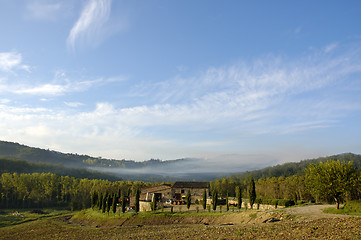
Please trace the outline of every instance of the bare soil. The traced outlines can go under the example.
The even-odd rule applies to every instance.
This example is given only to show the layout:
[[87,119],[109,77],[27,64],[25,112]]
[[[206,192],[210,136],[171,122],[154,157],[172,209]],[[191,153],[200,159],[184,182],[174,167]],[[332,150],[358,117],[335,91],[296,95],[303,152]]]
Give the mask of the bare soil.
[[[311,205],[313,206],[295,207],[277,210],[258,211],[250,210],[225,214],[186,214],[172,215],[156,214],[145,217],[135,216],[128,218],[111,219],[111,221],[98,221],[85,218],[75,219],[70,215],[31,222],[9,227],[0,228],[0,239],[361,239],[361,217],[326,214],[322,212],[323,208],[331,206],[323,205]],[[267,220],[273,219],[274,221],[263,223]]]

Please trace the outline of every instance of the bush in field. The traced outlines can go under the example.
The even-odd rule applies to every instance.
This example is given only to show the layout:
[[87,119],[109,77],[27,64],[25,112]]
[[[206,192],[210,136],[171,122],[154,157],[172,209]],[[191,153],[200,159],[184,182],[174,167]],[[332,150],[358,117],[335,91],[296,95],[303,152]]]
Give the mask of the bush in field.
[[361,213],[361,202],[360,200],[358,201],[349,201],[345,203],[344,207],[344,211],[348,213]]

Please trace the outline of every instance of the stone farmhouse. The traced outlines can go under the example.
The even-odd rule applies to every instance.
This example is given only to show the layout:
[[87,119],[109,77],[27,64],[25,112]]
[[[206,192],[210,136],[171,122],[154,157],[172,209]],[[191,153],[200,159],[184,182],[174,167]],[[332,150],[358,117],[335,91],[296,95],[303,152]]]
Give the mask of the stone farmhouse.
[[163,184],[151,187],[141,189],[140,200],[145,202],[152,201],[155,196],[163,203],[170,202],[174,204],[184,204],[187,193],[189,190],[191,194],[192,204],[197,200],[199,201],[203,199],[204,190],[206,190],[207,199],[209,195],[209,182],[176,182],[173,184]]

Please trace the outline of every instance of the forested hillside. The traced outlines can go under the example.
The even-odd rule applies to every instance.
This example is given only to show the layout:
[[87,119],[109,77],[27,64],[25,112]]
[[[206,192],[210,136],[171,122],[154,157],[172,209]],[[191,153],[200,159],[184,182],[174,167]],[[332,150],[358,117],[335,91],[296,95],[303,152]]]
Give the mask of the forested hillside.
[[13,159],[24,160],[32,162],[40,162],[54,164],[60,164],[64,166],[73,167],[80,167],[84,168],[88,167],[111,168],[135,168],[158,167],[162,166],[181,162],[187,160],[183,159],[164,161],[156,159],[151,159],[146,161],[138,162],[131,160],[122,160],[106,159],[99,157],[93,157],[86,155],[82,155],[70,153],[62,153],[57,151],[41,149],[39,148],[31,147],[12,142],[0,141],[0,157],[8,159]]
[[0,175],[3,173],[19,173],[17,174],[26,173],[52,173],[56,174],[60,176],[68,176],[77,178],[100,179],[105,179],[111,181],[117,181],[122,180],[121,178],[116,176],[104,173],[78,168],[73,168],[65,167],[61,165],[57,165],[45,163],[33,163],[22,160],[13,160],[0,158]]
[[287,177],[295,175],[304,175],[304,171],[310,163],[314,163],[325,162],[330,159],[331,160],[338,160],[347,162],[352,161],[357,169],[361,169],[361,155],[357,154],[349,153],[340,154],[326,157],[320,157],[315,159],[311,159],[303,160],[299,162],[291,162],[268,167],[257,170],[251,171],[247,171],[242,173],[229,176],[229,179],[235,180],[241,182],[248,179],[251,175],[257,180],[261,178],[279,177],[284,176],[282,177]]

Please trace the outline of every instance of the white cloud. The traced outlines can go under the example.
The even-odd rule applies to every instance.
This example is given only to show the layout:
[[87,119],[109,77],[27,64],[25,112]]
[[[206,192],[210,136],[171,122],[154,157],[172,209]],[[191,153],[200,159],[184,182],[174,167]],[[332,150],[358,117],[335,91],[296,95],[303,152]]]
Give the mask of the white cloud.
[[83,9],[81,13],[79,18],[72,28],[67,39],[68,48],[69,47],[74,51],[77,45],[78,44],[96,44],[101,39],[104,32],[104,26],[109,19],[111,10],[111,0],[89,0]]
[[66,86],[51,84],[44,84],[44,85],[33,87],[26,88],[15,90],[14,89],[14,93],[18,94],[22,94],[41,95],[60,95],[64,94],[67,90],[68,87]]
[[76,108],[85,105],[83,103],[79,102],[64,102],[64,104],[70,107]]
[[15,69],[21,69],[29,72],[30,71],[30,67],[26,65],[22,64],[22,56],[20,53],[14,52],[0,52],[0,71],[9,72]]

